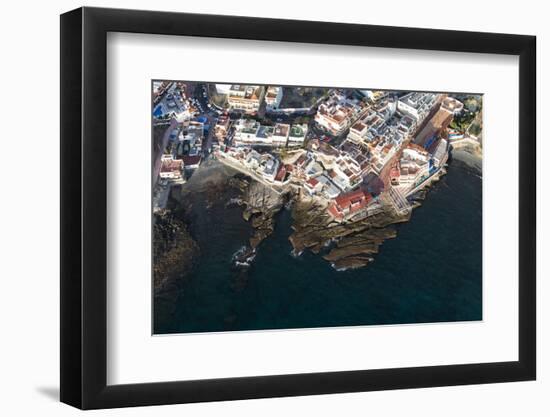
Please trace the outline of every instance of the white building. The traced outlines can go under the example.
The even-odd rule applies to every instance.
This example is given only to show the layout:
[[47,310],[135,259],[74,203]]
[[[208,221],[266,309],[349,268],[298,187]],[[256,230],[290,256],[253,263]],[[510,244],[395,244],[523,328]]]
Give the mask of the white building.
[[279,164],[280,164],[279,160],[275,158],[269,154],[262,155],[261,169],[261,173],[264,178],[270,182],[274,181],[274,180],[279,169]]
[[265,99],[267,110],[277,110],[281,102],[283,95],[283,87],[277,86],[268,86],[265,95]]
[[367,121],[363,120],[359,120],[352,125],[348,134],[347,139],[351,140],[352,142],[359,143],[363,142],[367,137],[369,130],[369,126]]
[[253,113],[258,111],[259,109],[263,94],[263,87],[256,85],[231,85],[231,86],[227,94],[227,100],[230,110],[242,111],[248,113]]
[[232,85],[230,84],[215,84],[217,93],[220,94],[229,94],[229,92],[231,89]]
[[445,139],[441,139],[438,144],[433,154],[433,160],[435,165],[439,167],[446,162],[447,158],[447,142]]
[[274,127],[272,137],[272,142],[273,146],[281,147],[285,147],[287,144],[290,128],[290,124],[285,124],[277,123]]
[[411,92],[401,97],[398,102],[397,109],[400,113],[411,117],[418,122],[424,119],[428,114],[437,101],[441,99],[441,95],[433,93]]
[[316,178],[312,177],[305,182],[304,187],[307,192],[311,195],[313,195],[321,191],[323,187],[323,183],[321,182]]
[[429,153],[423,148],[415,144],[409,144],[403,151],[403,158],[414,161],[425,162],[429,161]]
[[308,129],[307,124],[302,124],[300,125],[292,125],[289,132],[288,139],[288,146],[302,146],[306,137]]
[[417,185],[429,176],[429,166],[430,154],[421,147],[415,144],[409,144],[403,151],[399,164],[399,175],[394,178],[402,192],[406,193]]
[[336,159],[336,163],[334,164],[332,169],[336,175],[331,180],[343,191],[347,190],[351,188],[357,184],[361,177],[361,168],[359,164],[354,159],[347,155],[342,154]]
[[344,95],[339,92],[333,92],[327,101],[319,105],[315,118],[316,123],[324,128],[334,135],[338,135],[342,133],[352,125],[358,118],[362,116],[367,109],[367,106],[363,103],[348,99]]
[[241,119],[236,122],[235,127],[235,131],[233,139],[235,146],[245,146],[257,143],[256,142],[257,134],[260,127],[260,123],[254,120]]
[[355,143],[368,143],[384,133],[388,128],[388,121],[392,118],[395,113],[397,106],[395,102],[385,99],[386,100],[381,100],[371,105],[356,122],[351,125],[347,138],[348,139]]
[[244,165],[248,168],[255,170],[255,169],[259,168],[261,161],[261,155],[257,152],[253,150],[251,150],[248,154],[244,162]]
[[202,148],[202,142],[204,135],[204,127],[203,123],[195,121],[190,121],[185,124],[179,135],[178,140],[184,144],[187,144],[189,147],[189,154],[193,156],[199,154]]
[[311,158],[308,163],[304,168],[304,172],[307,179],[312,178],[321,175],[324,171],[324,167],[318,162],[313,158]]
[[463,103],[456,99],[452,97],[446,97],[442,102],[442,103],[441,107],[449,112],[455,114],[453,115],[457,115],[461,113],[464,107]]
[[419,164],[413,161],[401,160],[400,165],[399,186],[402,191],[406,193],[409,190],[413,188],[429,175],[429,166],[427,163],[423,164]]
[[235,125],[235,132],[233,141],[235,146],[251,146],[255,145],[262,146],[278,147],[295,146],[302,146],[307,132],[307,125],[293,125],[278,123],[273,126],[262,125],[258,122],[254,120],[239,119]]

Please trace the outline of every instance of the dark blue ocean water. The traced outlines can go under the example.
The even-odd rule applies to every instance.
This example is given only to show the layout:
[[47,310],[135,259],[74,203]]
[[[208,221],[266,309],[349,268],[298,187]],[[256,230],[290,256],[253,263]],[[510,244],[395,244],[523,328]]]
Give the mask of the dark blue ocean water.
[[191,220],[191,232],[201,247],[201,255],[191,275],[155,300],[155,333],[196,332],[412,323],[482,320],[482,183],[479,174],[457,161],[452,161],[447,174],[430,190],[422,206],[413,211],[411,221],[397,226],[398,236],[384,243],[372,264],[362,269],[337,272],[319,256],[306,252],[299,258],[292,257],[289,240],[291,219],[288,209],[280,213],[274,233],[262,243],[253,265],[247,271],[231,269],[231,256],[245,243],[250,235],[250,226],[241,219],[242,208],[226,208],[220,203],[209,208],[198,199],[195,203],[195,215]]

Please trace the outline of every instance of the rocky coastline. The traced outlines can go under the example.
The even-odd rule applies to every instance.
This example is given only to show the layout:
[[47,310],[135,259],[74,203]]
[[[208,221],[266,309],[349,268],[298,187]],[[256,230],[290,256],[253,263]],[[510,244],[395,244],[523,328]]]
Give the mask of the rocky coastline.
[[170,283],[177,278],[182,277],[190,271],[193,265],[193,261],[199,255],[200,249],[189,233],[187,226],[170,211],[166,210],[154,215],[153,230],[153,285],[155,292],[162,290],[164,286]]
[[[322,257],[336,270],[340,271],[364,267],[371,263],[385,240],[395,238],[397,234],[396,225],[410,220],[411,210],[405,214],[398,214],[390,205],[381,205],[376,213],[365,218],[344,223],[337,223],[327,214],[326,205],[320,201],[290,189],[284,192],[278,192],[260,182],[226,167],[218,162],[212,161],[207,166],[209,179],[213,174],[218,180],[207,183],[202,182],[200,190],[192,183],[184,185],[180,192],[176,193],[174,210],[179,210],[184,213],[193,205],[191,193],[195,194],[199,192],[207,207],[222,202],[225,206],[236,205],[242,208],[242,218],[250,224],[252,232],[247,242],[243,242],[243,247],[233,256],[233,266],[249,268],[263,241],[272,234],[276,226],[277,214],[286,208],[291,210],[292,222],[292,232],[289,237],[294,256],[299,256],[305,251],[309,251]],[[154,279],[156,288],[172,276],[183,276],[190,270],[194,256],[198,256],[200,249],[189,233],[181,219],[188,216],[179,216],[179,220],[164,213],[155,225],[155,253]],[[412,208],[418,207],[428,191],[423,189],[410,198]],[[200,167],[194,177],[205,176]]]
[[462,162],[474,169],[480,173],[482,172],[482,149],[481,145],[470,145],[453,146],[450,154],[452,159]]
[[403,215],[397,213],[390,207],[382,206],[379,212],[364,219],[340,224],[335,222],[327,215],[326,205],[290,189],[285,192],[278,192],[258,181],[239,173],[232,173],[225,184],[238,191],[238,196],[228,201],[225,205],[237,205],[243,207],[242,218],[252,226],[252,232],[248,242],[233,257],[233,264],[247,269],[251,264],[262,242],[274,232],[277,214],[286,207],[290,207],[293,223],[289,240],[293,248],[293,255],[298,256],[306,250],[323,257],[336,271],[363,267],[374,260],[374,255],[378,253],[380,247],[385,240],[396,237],[397,231],[393,225],[410,220],[410,213]]
[[250,247],[255,250],[263,240],[273,232],[275,225],[275,215],[283,208],[285,195],[280,194],[258,182],[252,180],[246,190],[243,200],[245,203],[245,208],[243,212],[243,218],[251,223],[254,230],[253,234],[249,240]]
[[392,225],[406,221],[410,218],[410,215],[400,215],[389,209],[385,209],[376,214],[361,220],[342,224],[334,223],[326,213],[326,209],[322,206],[310,201],[301,200],[296,202],[293,209],[293,232],[289,238],[295,255],[299,255],[305,250],[309,250],[313,253],[319,254],[338,271],[363,267],[374,260],[373,255],[378,253],[380,245],[386,240],[396,237],[397,233]]
[[251,224],[253,231],[248,243],[234,256],[234,262],[243,266],[249,266],[255,255],[257,249],[261,242],[274,232],[275,224],[275,215],[280,212],[284,205],[288,200],[288,194],[284,193],[280,194],[259,182],[255,181],[248,177],[242,178],[236,180],[234,176],[230,181],[233,185],[240,189],[243,197],[232,200],[229,204],[236,204],[244,207],[242,214],[243,219]]
[[327,215],[326,206],[315,200],[290,191],[280,194],[268,187],[256,181],[251,180],[243,187],[243,197],[234,203],[244,206],[243,218],[251,224],[253,232],[248,245],[237,254],[235,261],[242,265],[249,266],[261,242],[269,236],[275,228],[276,216],[284,207],[290,207],[293,223],[289,240],[293,248],[293,256],[299,256],[306,250],[323,257],[336,271],[363,267],[373,261],[375,255],[384,241],[396,237],[397,232],[393,225],[410,220],[410,213],[402,216],[386,206],[377,213],[361,220],[340,224],[335,222]]

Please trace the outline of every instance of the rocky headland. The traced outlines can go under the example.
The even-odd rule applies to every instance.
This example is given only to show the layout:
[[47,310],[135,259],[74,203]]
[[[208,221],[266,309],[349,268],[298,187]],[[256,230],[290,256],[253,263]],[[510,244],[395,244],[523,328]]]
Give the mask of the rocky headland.
[[[325,202],[302,195],[290,189],[284,192],[277,192],[268,186],[215,161],[210,161],[198,169],[190,181],[173,194],[173,211],[185,214],[174,217],[163,213],[155,223],[155,287],[176,274],[181,276],[188,272],[194,257],[198,255],[199,248],[190,235],[183,220],[192,219],[191,212],[200,199],[207,210],[215,204],[222,204],[226,207],[236,205],[242,208],[242,218],[251,225],[251,233],[248,242],[243,242],[243,248],[233,256],[233,265],[249,267],[264,240],[273,233],[276,223],[277,214],[286,207],[292,211],[292,232],[289,237],[295,257],[307,250],[322,257],[338,271],[363,267],[372,262],[384,241],[397,236],[395,225],[410,220],[410,211],[406,214],[398,214],[390,205],[380,205],[376,213],[365,218],[344,223],[337,223],[327,214]],[[418,206],[425,195],[424,189],[411,199],[413,208]],[[209,214],[201,211],[202,215]]]
[[250,221],[254,231],[249,241],[250,247],[255,250],[261,242],[273,232],[275,225],[275,216],[283,207],[285,201],[286,195],[277,193],[272,189],[256,181],[251,181],[245,192],[243,198],[245,208],[243,212],[243,217],[246,221]]
[[342,224],[334,223],[326,213],[326,208],[311,200],[298,200],[293,207],[293,232],[289,238],[296,256],[300,255],[305,250],[309,250],[315,254],[319,254],[337,270],[343,270],[357,268],[365,266],[373,260],[373,255],[378,253],[380,245],[387,239],[396,237],[397,232],[391,225],[409,220],[409,215],[400,215],[389,209],[383,209],[376,214],[360,220]]

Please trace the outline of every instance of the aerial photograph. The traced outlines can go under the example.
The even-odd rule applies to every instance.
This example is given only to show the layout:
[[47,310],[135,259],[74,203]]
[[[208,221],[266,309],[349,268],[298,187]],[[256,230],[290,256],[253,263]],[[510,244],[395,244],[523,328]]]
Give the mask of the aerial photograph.
[[482,211],[483,94],[476,92],[440,92],[385,90],[369,88],[263,85],[176,80],[153,80],[151,85],[152,199],[152,333],[156,335],[211,332],[247,331],[482,321]]

